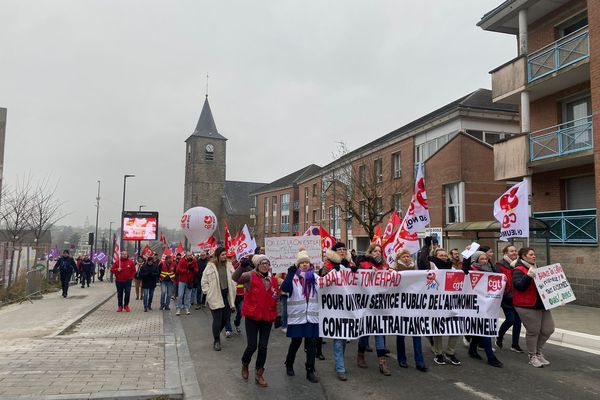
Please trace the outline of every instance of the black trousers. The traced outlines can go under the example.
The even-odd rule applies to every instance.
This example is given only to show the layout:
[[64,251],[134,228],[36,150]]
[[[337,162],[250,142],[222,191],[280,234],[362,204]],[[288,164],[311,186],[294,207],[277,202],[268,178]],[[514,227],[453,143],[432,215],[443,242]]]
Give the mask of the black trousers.
[[118,305],[119,307],[128,306],[130,301],[130,297],[131,287],[132,281],[131,280],[124,282],[116,282],[117,293]]
[[322,352],[323,342],[323,338],[319,337],[320,338],[316,338],[316,355],[318,356],[323,354]]
[[247,340],[247,346],[242,357],[242,362],[245,364],[249,364],[254,353],[258,349],[258,353],[256,361],[256,369],[264,368],[267,356],[268,343],[272,325],[272,322],[266,321],[255,321],[245,317],[245,324]]
[[225,307],[219,309],[211,310],[212,318],[213,316],[212,329],[215,343],[220,341],[220,333],[225,327],[227,323],[230,319],[231,311],[231,307],[228,300],[228,289],[224,289],[221,291]]
[[87,286],[89,286],[91,282],[91,278],[92,274],[91,272],[87,272],[83,271],[81,274],[81,286],[84,287],[87,282]]
[[71,274],[65,274],[61,273],[60,276],[61,283],[62,289],[62,296],[65,297],[68,295],[69,283],[71,278]]
[[[317,338],[308,338],[304,338],[306,354],[306,361],[305,365],[307,371],[314,371],[315,367],[316,347]],[[289,346],[285,364],[289,366],[293,366],[297,352],[301,346],[303,338],[292,338]]]

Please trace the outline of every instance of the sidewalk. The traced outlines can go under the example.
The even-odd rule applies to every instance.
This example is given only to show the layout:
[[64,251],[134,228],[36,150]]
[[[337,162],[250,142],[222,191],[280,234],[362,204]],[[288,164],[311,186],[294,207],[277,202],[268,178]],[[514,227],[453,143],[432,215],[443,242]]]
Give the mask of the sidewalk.
[[[12,334],[12,339],[4,341],[0,351],[0,399],[138,399],[163,398],[182,399],[185,391],[199,393],[194,374],[192,382],[182,371],[186,372],[187,343],[184,337],[176,335],[178,320],[159,310],[144,312],[142,302],[133,298],[131,302],[131,312],[116,313],[115,284],[97,283],[89,289],[71,288],[69,298],[65,299],[56,293],[32,304],[13,305],[9,310],[0,310],[0,336],[5,332]],[[155,291],[154,307],[158,309],[160,289]],[[33,334],[27,331],[35,326]],[[27,313],[33,313],[34,318],[30,318]]]
[[550,343],[585,351],[596,354],[600,354],[600,308],[589,307],[567,304],[567,305],[553,309],[552,313],[556,328],[554,333],[550,339]]

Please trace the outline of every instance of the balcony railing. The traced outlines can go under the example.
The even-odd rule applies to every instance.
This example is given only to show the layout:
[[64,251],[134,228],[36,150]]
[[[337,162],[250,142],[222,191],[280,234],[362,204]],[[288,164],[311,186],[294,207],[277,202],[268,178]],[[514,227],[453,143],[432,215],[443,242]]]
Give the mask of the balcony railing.
[[534,132],[529,135],[530,141],[530,160],[535,161],[551,157],[559,156],[591,149],[593,148],[593,128],[591,116],[590,116],[545,129],[540,131]]
[[288,233],[290,229],[290,224],[288,223],[282,223],[280,226],[280,232],[283,232]]
[[550,237],[549,239],[551,243],[598,243],[597,220],[597,209],[580,209],[578,210],[566,210],[534,213],[534,217],[544,221],[550,227]]
[[299,225],[298,223],[294,223],[292,226],[292,231],[293,233],[297,233],[299,230]]
[[549,75],[577,62],[589,57],[589,34],[588,27],[584,27],[579,30],[535,52],[528,56],[527,67],[527,72],[528,84],[545,76]]

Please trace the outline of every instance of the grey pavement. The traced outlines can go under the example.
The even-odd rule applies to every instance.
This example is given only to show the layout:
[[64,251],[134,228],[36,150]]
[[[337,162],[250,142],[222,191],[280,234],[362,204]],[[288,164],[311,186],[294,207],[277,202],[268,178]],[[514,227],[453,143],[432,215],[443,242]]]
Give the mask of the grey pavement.
[[[359,369],[356,364],[356,341],[349,343],[345,354],[349,380],[345,383],[337,380],[334,369],[331,349],[332,341],[327,339],[324,347],[325,361],[317,361],[317,370],[321,380],[318,384],[309,383],[305,378],[304,367],[304,353],[300,349],[295,364],[296,377],[288,377],[285,373],[284,362],[290,340],[279,330],[272,330],[265,375],[269,384],[269,388],[260,388],[253,381],[253,363],[250,378],[247,382],[240,378],[241,356],[245,346],[245,335],[234,335],[231,339],[221,338],[223,349],[220,353],[212,350],[211,323],[212,319],[209,311],[205,309],[180,318],[186,333],[198,380],[205,399],[322,399],[335,400],[403,398],[418,399],[565,399],[600,399],[600,358],[592,352],[575,350],[564,346],[548,344],[545,353],[552,365],[537,370],[527,364],[527,356],[504,349],[497,350],[497,356],[505,365],[500,369],[489,366],[483,361],[474,360],[468,357],[466,348],[459,344],[456,355],[462,360],[462,366],[436,365],[428,343],[423,339],[424,353],[429,370],[426,374],[415,370],[412,358],[412,346],[407,338],[408,369],[400,369],[395,358],[395,338],[387,337],[387,346],[393,353],[389,359],[393,375],[387,378],[379,373],[375,353],[367,353],[368,369]],[[556,313],[561,325],[576,329],[574,325],[563,325],[562,313],[569,311],[571,315],[578,310],[564,308]],[[598,316],[600,309],[588,309],[589,315]],[[520,343],[524,348],[524,338]]]
[[[186,337],[176,337],[176,325],[181,323],[169,317],[168,313],[157,310],[143,312],[142,301],[131,299],[132,312],[117,313],[114,284],[96,283],[88,292],[88,297],[80,298],[78,303],[67,303],[69,318],[60,318],[60,323],[51,323],[51,318],[46,318],[42,332],[54,331],[47,337],[27,336],[5,340],[0,348],[0,399],[40,398],[49,399],[133,399],[168,398],[183,398],[182,378],[186,383],[186,391],[196,395],[185,398],[199,398],[200,394],[194,373],[191,381],[187,375],[181,376],[181,371],[185,369],[185,359],[181,360],[187,351]],[[49,301],[41,300],[33,304],[39,309],[55,310],[54,298],[50,297]],[[27,315],[17,309],[10,312],[22,316],[12,324],[19,326]],[[84,291],[89,289],[71,288],[74,292],[71,298],[76,301],[79,290]],[[160,291],[156,289],[154,305],[158,309]],[[64,329],[65,321],[77,322]],[[90,296],[97,291],[97,297]],[[65,302],[71,301],[60,297]]]

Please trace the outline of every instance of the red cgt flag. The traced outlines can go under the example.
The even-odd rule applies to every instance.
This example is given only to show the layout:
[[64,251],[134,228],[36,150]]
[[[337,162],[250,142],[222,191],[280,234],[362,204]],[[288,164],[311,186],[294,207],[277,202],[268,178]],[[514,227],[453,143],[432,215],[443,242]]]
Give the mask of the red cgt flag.
[[374,235],[371,241],[371,244],[376,244],[381,245],[382,240],[381,233],[381,225],[378,224],[375,229]]
[[184,252],[184,248],[181,242],[180,242],[177,247],[176,250],[176,254],[183,254]]
[[321,226],[319,228],[319,232],[321,239],[321,246],[323,251],[331,249],[332,246],[336,243],[336,239],[332,236]]
[[388,222],[386,226],[381,240],[381,244],[385,245],[387,243],[394,237],[396,232],[402,221],[397,211],[394,211],[390,217]]
[[142,257],[146,258],[147,257],[152,256],[154,253],[151,248],[148,244],[146,244],[141,253]]

